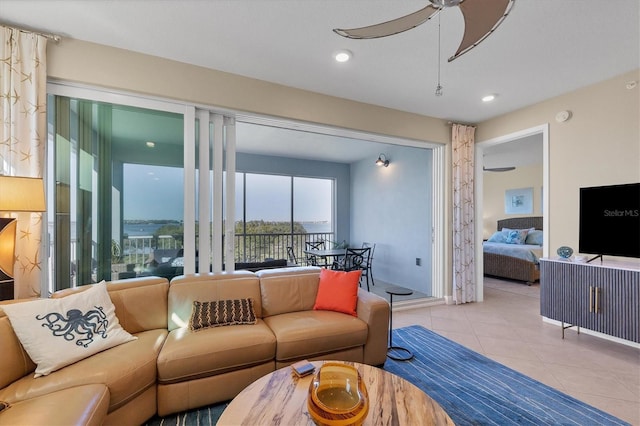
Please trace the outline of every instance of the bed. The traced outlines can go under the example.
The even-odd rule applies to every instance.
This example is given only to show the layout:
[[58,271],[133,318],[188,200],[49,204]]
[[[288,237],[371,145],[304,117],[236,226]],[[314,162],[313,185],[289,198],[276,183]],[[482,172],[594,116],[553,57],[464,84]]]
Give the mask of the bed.
[[[483,244],[483,252],[484,274],[490,276],[525,282],[528,286],[539,280],[540,276],[538,259],[542,256],[542,238],[543,218],[538,216],[502,219],[497,221],[497,232]],[[529,232],[521,232],[517,235],[502,230],[506,228],[510,230],[529,230]],[[515,243],[524,235],[524,244]],[[507,244],[506,240],[510,237],[515,237],[515,242],[512,238]]]

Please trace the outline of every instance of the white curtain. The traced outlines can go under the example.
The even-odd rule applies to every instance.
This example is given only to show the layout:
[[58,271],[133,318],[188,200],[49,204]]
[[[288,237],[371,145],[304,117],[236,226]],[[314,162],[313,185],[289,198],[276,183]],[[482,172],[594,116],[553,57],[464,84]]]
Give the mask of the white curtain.
[[476,300],[476,289],[474,255],[474,144],[475,127],[455,124],[452,126],[453,196],[453,299],[456,304],[471,302]]
[[[45,163],[46,123],[46,37],[37,34],[0,26],[0,47],[1,51],[0,72],[0,99],[2,122],[0,129],[0,174],[10,176],[43,177]],[[16,255],[14,270],[15,298],[33,297],[40,294],[43,255],[40,251],[42,236],[42,213],[11,213],[17,218]]]

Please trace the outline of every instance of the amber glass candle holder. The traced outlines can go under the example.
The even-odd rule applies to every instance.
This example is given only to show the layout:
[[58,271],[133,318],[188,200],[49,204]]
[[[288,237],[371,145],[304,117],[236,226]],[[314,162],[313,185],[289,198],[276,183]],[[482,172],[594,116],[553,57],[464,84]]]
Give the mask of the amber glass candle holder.
[[354,366],[336,362],[327,362],[320,367],[310,385],[307,401],[308,409],[312,418],[317,425],[337,426],[356,425],[362,424],[368,412],[369,404],[366,387],[358,370]]

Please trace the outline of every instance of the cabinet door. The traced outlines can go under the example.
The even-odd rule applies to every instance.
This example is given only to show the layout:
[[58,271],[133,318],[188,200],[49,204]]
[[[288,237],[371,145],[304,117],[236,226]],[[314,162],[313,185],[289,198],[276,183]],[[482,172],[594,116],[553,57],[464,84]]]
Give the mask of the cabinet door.
[[595,324],[596,319],[590,312],[591,297],[592,293],[587,279],[586,278],[587,273],[585,266],[569,263],[560,263],[556,263],[558,272],[563,278],[563,285],[561,291],[562,321],[572,325],[588,328],[592,328]]
[[597,310],[597,326],[594,330],[624,339],[640,343],[639,329],[640,319],[639,311],[640,301],[639,293],[640,283],[640,272],[636,271],[624,270],[609,268],[593,268],[600,270],[593,273],[593,283],[598,286],[599,293],[594,305]]
[[541,314],[546,317],[569,324],[586,327],[589,320],[588,316],[589,306],[589,286],[584,279],[585,272],[583,266],[567,262],[541,261],[540,268],[541,274],[540,278]]
[[564,284],[561,275],[554,266],[555,263],[544,260],[540,260],[540,314],[545,317],[558,321],[562,321],[561,289]]

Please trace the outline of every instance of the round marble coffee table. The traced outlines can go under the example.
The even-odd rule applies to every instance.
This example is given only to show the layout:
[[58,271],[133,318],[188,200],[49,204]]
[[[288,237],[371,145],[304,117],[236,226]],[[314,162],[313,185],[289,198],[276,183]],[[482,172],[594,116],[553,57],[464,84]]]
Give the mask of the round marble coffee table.
[[[307,409],[307,394],[314,374],[301,378],[295,376],[290,367],[284,367],[257,380],[246,388],[232,400],[219,419],[217,425],[270,425],[274,424],[289,425],[315,425]],[[453,421],[437,403],[413,384],[398,376],[378,368],[363,364],[351,362],[344,362],[357,368],[366,384],[369,398],[369,411],[363,425],[454,425]],[[314,361],[317,370],[324,361]]]

